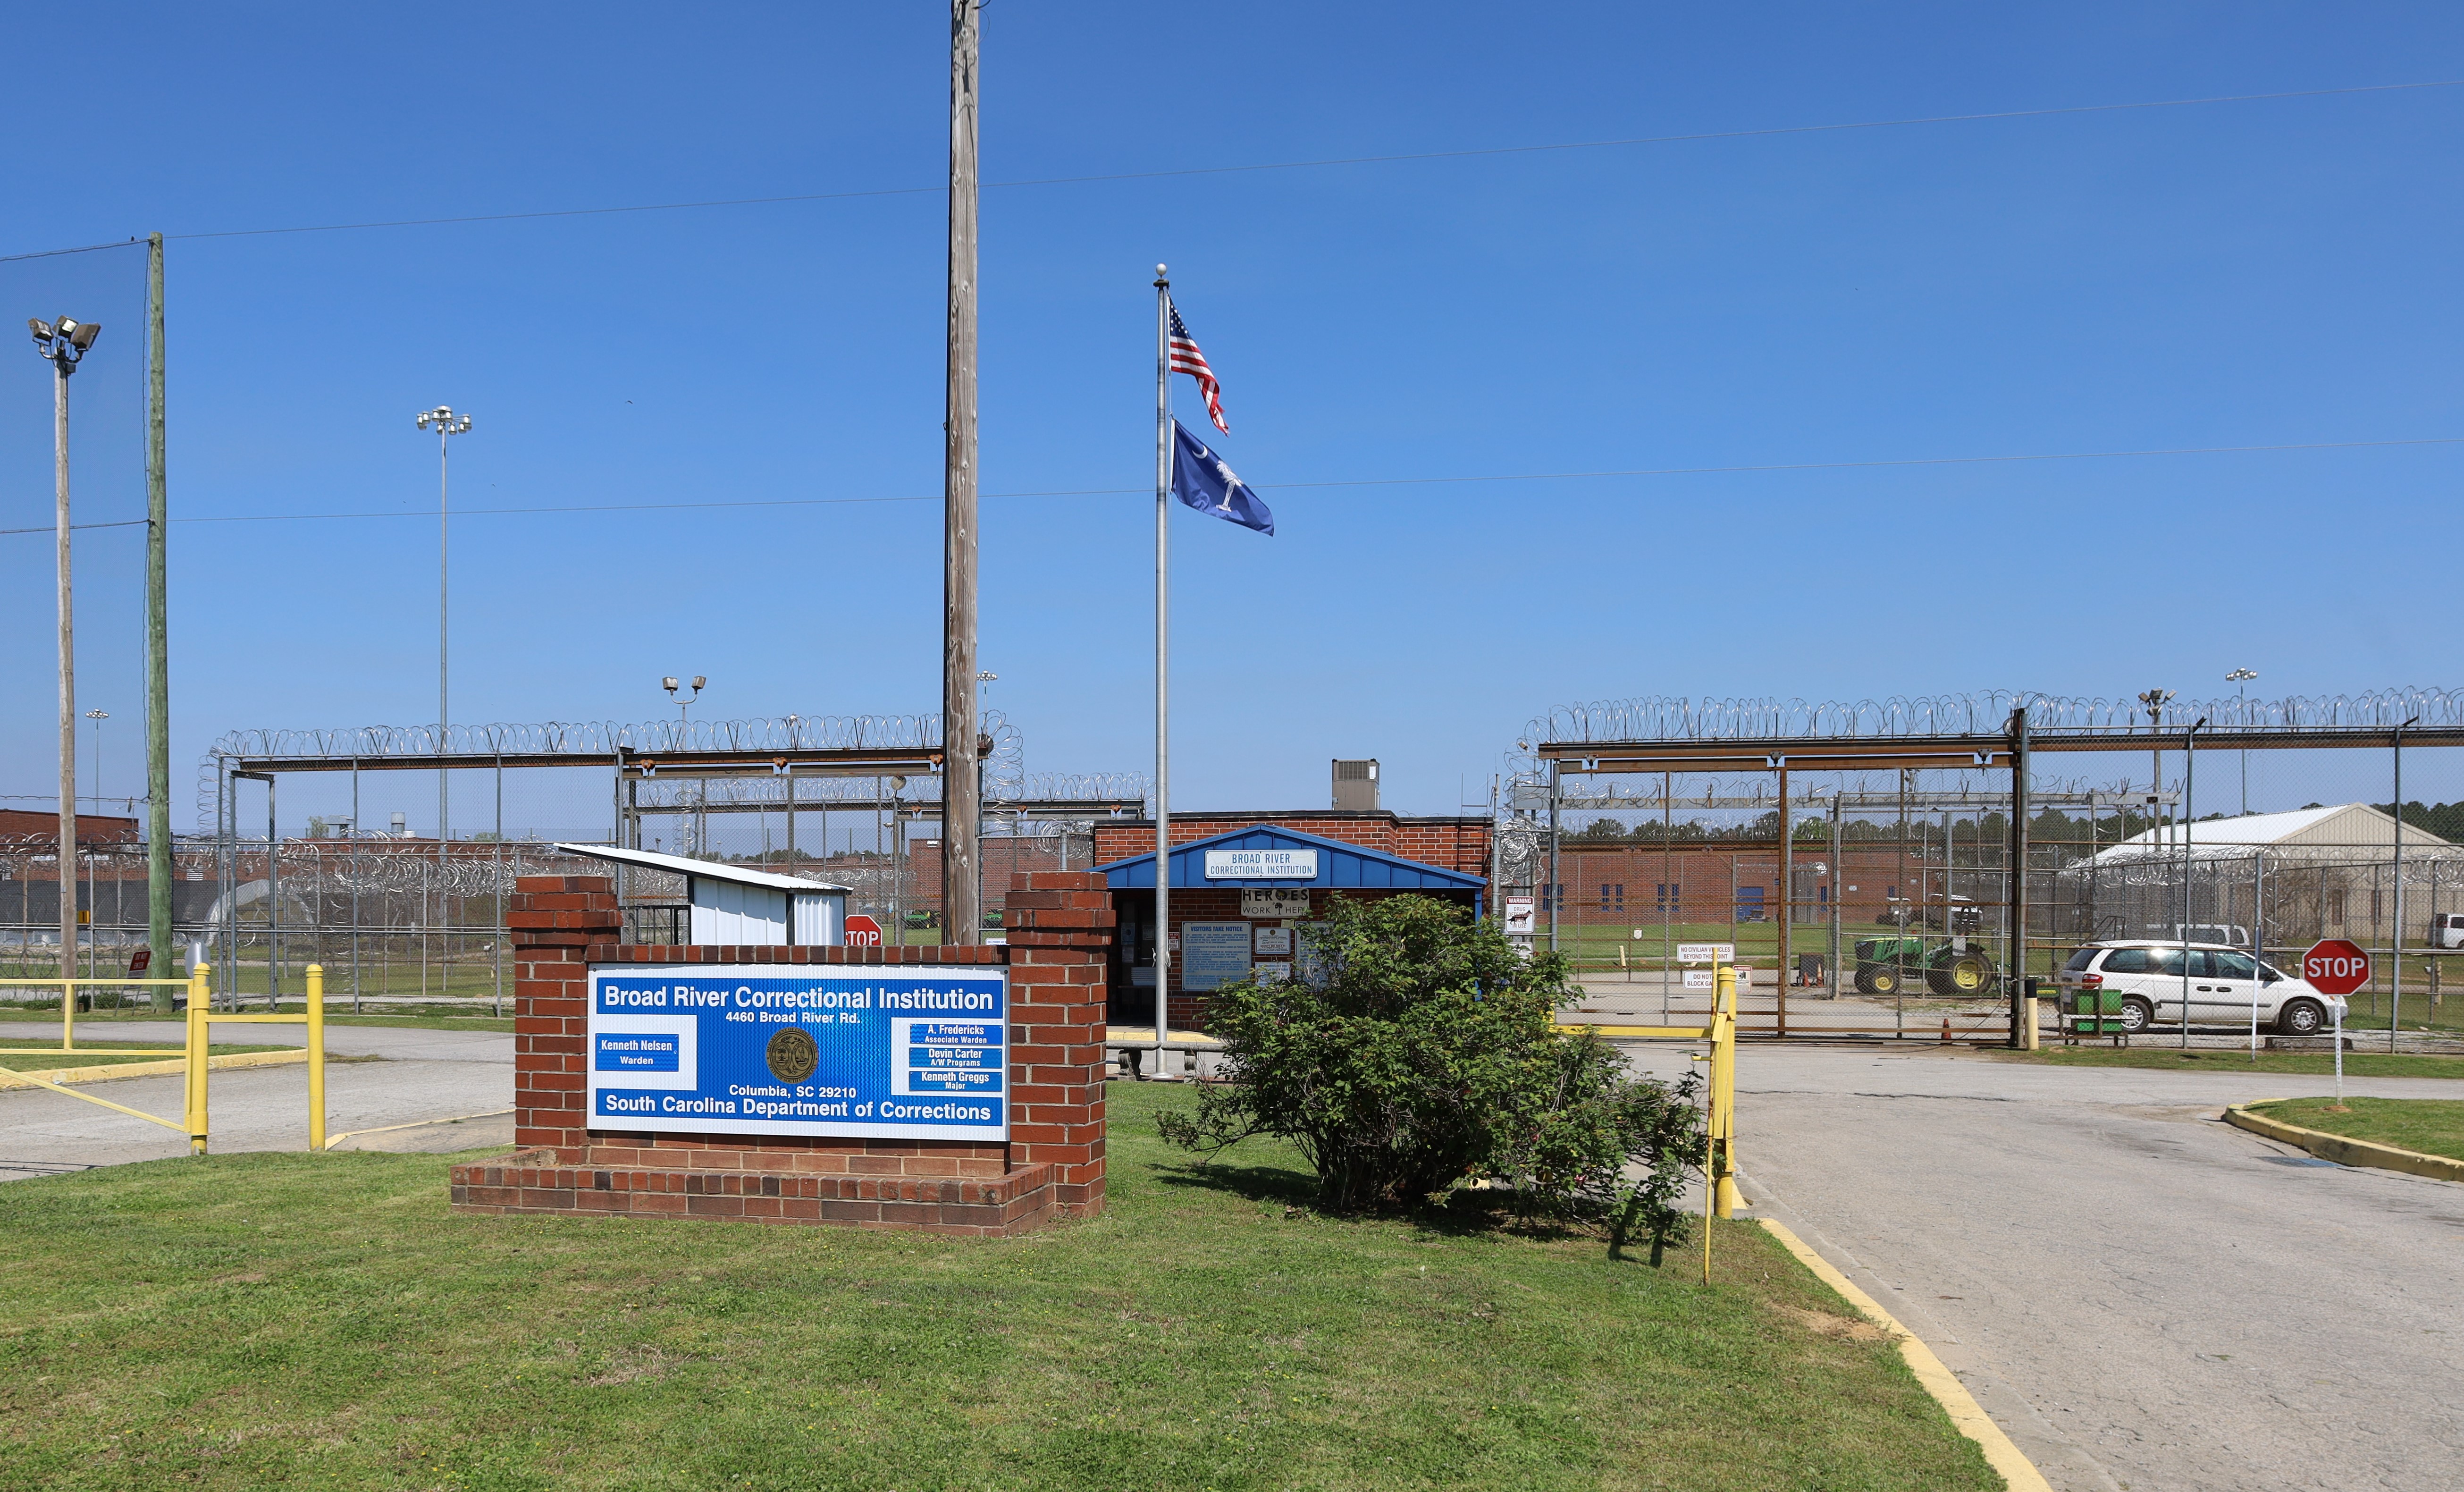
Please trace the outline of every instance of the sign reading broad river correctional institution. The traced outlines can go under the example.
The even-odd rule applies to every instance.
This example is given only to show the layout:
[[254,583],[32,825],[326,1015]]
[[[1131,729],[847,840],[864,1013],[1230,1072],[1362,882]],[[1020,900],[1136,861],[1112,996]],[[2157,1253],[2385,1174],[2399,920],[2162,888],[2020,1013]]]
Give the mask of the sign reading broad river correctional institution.
[[1318,874],[1318,852],[1313,849],[1209,849],[1204,851],[1204,875],[1207,880],[1313,880]]
[[591,968],[587,1028],[589,1127],[596,1129],[881,1138],[1006,1139],[1006,970],[984,966],[901,970],[857,966],[760,965],[607,965]]

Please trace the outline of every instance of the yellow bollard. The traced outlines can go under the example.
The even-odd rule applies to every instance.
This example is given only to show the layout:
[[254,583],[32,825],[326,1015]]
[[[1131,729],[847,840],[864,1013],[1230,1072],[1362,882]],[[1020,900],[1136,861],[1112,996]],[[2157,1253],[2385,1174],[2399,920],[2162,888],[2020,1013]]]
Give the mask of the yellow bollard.
[[1736,1018],[1738,995],[1735,968],[1723,965],[1715,973],[1712,1097],[1713,1134],[1719,1160],[1715,1205],[1717,1217],[1730,1218],[1741,1200],[1734,1177],[1736,1167],[1734,1107]]
[[308,1054],[310,1118],[310,1151],[319,1153],[326,1149],[325,1056],[323,1042],[323,971],[321,965],[312,963],[306,967],[306,1022]]
[[207,1018],[210,1000],[209,965],[200,962],[190,971],[187,1013],[185,1125],[190,1140],[192,1155],[204,1155],[208,1148],[207,1116],[207,1080],[209,1029]]

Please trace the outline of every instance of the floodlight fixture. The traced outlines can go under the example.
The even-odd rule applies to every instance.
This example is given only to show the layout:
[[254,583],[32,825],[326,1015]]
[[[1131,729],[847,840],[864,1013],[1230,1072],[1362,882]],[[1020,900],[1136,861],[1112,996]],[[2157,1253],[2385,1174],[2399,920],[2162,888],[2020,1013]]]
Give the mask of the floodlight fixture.
[[2226,676],[2225,681],[2240,683],[2244,681],[2255,679],[2259,676],[2255,671],[2243,668],[2237,668]]
[[662,680],[663,689],[679,704],[681,722],[689,726],[689,708],[709,681],[702,675],[695,675],[690,680],[689,692],[677,676],[665,676]]
[[62,316],[54,322],[32,317],[28,324],[39,355],[53,362],[60,377],[67,377],[97,340],[100,329],[99,323],[81,322]]

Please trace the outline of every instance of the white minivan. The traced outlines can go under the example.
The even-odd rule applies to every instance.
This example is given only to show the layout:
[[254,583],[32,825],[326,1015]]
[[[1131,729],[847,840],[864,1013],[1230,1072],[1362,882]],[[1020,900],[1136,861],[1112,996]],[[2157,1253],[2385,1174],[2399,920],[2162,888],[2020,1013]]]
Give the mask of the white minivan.
[[2186,997],[2190,1026],[2249,1026],[2255,999],[2257,1020],[2285,1035],[2313,1036],[2343,1019],[2345,1002],[2259,960],[2246,951],[2220,944],[2118,940],[2085,945],[2077,950],[2057,977],[2064,990],[2101,989],[2122,994],[2121,1022],[2126,1034],[2182,1023]]

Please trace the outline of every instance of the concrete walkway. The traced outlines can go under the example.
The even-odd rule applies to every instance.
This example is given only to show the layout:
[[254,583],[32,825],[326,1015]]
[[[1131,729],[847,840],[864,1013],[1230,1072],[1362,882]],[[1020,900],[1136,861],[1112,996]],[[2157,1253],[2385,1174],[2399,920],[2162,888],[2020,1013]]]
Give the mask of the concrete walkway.
[[[1793,1228],[1929,1343],[2057,1487],[2191,1492],[2295,1488],[2446,1489],[2458,1483],[2464,1443],[2464,1185],[2328,1165],[2217,1122],[2225,1104],[2329,1091],[2328,1077],[2031,1066],[1978,1054],[1747,1046],[1739,1052],[1739,1142],[1746,1196]],[[2464,1099],[2464,1080],[2348,1078],[2348,1094]],[[1665,1076],[1684,1068],[1682,1045],[1635,1047],[1641,1064]]]
[[[328,1134],[378,1130],[338,1148],[446,1151],[512,1143],[512,1118],[468,1119],[512,1107],[514,1044],[510,1034],[328,1025],[325,1049],[334,1056],[372,1056],[384,1061],[328,1064]],[[18,1086],[0,1090],[0,1180],[187,1153],[182,1135],[58,1093]],[[210,1148],[216,1152],[306,1149],[307,1080],[304,1065],[213,1074],[209,1086]],[[175,1075],[84,1085],[81,1090],[161,1117],[176,1119],[181,1111],[183,1078]],[[177,1046],[186,1037],[181,1021],[80,1021],[81,1039]],[[262,1044],[304,1045],[304,1026],[228,1024],[214,1031],[215,1040]],[[0,1044],[33,1045],[59,1040],[58,1022],[0,1021]]]

